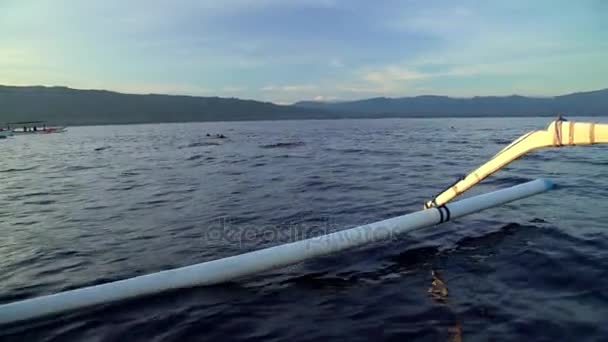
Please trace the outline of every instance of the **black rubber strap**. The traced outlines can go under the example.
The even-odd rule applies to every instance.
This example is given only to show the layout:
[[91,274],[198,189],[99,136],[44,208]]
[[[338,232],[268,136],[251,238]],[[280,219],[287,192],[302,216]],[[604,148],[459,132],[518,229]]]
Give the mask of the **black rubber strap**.
[[446,205],[441,206],[445,209],[446,213],[446,215],[445,222],[449,221],[451,216],[451,213],[449,209]]
[[[448,222],[450,220],[451,214],[451,213],[447,206],[443,205],[442,206],[436,207],[435,208],[439,211],[440,217],[440,223]],[[445,210],[445,214],[444,212]]]
[[444,221],[444,215],[443,211],[441,207],[434,207],[439,211],[440,217],[440,222],[438,223],[443,223]]

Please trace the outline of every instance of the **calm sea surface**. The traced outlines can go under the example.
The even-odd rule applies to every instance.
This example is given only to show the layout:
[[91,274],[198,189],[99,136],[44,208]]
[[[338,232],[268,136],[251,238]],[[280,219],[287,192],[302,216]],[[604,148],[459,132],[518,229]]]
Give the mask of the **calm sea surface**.
[[[71,127],[63,134],[14,137],[0,141],[0,304],[197,263],[317,235],[420,210],[424,202],[523,133],[547,127],[548,118],[476,119],[407,119],[166,124],[86,127]],[[47,341],[326,340],[448,340],[460,335],[464,341],[506,340],[591,341],[608,340],[608,147],[592,146],[537,151],[518,161],[471,190],[474,194],[549,176],[559,185],[557,190],[362,248],[324,257],[219,286],[181,290],[0,328],[0,341]],[[450,292],[444,301],[428,296],[432,270],[440,273]],[[205,136],[224,133],[226,140]]]

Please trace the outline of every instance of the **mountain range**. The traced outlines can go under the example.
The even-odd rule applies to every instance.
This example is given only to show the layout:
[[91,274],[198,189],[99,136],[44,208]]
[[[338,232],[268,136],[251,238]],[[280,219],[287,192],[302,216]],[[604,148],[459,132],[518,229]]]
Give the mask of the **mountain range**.
[[424,96],[393,98],[381,97],[354,101],[336,102],[324,102],[304,101],[289,105],[279,105],[268,102],[230,98],[151,94],[145,95],[127,94],[103,90],[81,90],[64,87],[22,86],[0,86],[0,123],[41,120],[56,124],[111,124],[165,122],[310,119],[406,117],[552,116],[559,113],[571,116],[595,116],[608,114],[608,89],[543,98],[519,96],[490,96],[466,98],[456,98],[444,96]]
[[299,107],[345,113],[354,113],[375,116],[430,116],[434,117],[443,116],[536,116],[555,115],[559,113],[580,116],[587,116],[608,115],[608,89],[575,93],[566,95],[551,97],[528,97],[516,95],[500,97],[496,96],[478,96],[470,98],[456,98],[444,96],[432,96],[428,95],[412,97],[392,98],[383,97],[344,102],[322,102],[306,101],[293,104]]

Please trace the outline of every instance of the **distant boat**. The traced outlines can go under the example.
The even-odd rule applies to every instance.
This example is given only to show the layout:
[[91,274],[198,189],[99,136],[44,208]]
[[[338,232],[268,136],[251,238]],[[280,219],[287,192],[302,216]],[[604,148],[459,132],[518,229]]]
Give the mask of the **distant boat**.
[[66,128],[65,126],[47,126],[45,121],[28,121],[26,122],[17,122],[9,123],[9,128],[12,124],[12,126],[21,126],[18,128],[14,128],[11,130],[12,134],[18,135],[31,134],[43,134],[58,133],[65,132]]
[[0,139],[4,139],[8,137],[13,135],[13,132],[9,129],[0,128]]

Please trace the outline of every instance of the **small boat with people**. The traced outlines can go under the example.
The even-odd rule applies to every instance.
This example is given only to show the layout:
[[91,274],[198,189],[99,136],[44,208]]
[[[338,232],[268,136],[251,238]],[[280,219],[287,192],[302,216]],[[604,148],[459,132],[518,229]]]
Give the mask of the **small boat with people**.
[[[8,123],[8,128],[12,133],[17,135],[30,134],[41,134],[60,133],[65,132],[66,128],[65,126],[47,126],[47,123],[44,121],[24,121],[22,122],[18,122]],[[11,126],[16,127],[11,129]]]

